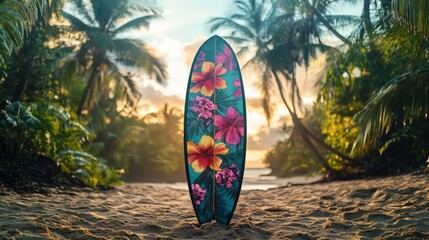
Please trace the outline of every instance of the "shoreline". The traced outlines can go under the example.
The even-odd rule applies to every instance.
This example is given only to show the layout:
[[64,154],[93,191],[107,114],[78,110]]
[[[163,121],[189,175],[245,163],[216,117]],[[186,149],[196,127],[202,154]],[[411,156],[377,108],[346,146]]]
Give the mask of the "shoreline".
[[408,174],[392,177],[309,184],[264,190],[251,190],[242,192],[235,213],[229,226],[212,223],[201,225],[197,223],[187,191],[164,187],[146,186],[127,184],[108,190],[72,189],[68,190],[52,189],[50,195],[32,194],[18,194],[7,189],[0,197],[0,239],[22,238],[43,239],[205,239],[372,239],[424,239],[429,237],[429,174],[414,175]]
[[[305,185],[314,183],[321,179],[318,177],[314,177],[298,176],[287,178],[272,178],[264,179],[265,176],[262,176],[262,178],[244,178],[241,190],[243,191],[260,190],[266,190],[279,188],[298,185]],[[173,189],[184,190],[188,191],[188,186],[187,182],[175,182],[171,183],[165,182],[129,182],[125,184],[137,186],[141,185],[142,186],[168,187]]]

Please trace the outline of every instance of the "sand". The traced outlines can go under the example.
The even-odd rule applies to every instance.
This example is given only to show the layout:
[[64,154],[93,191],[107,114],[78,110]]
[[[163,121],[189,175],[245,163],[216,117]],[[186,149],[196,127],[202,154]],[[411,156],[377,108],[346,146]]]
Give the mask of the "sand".
[[337,182],[280,188],[265,191],[259,190],[243,191],[234,216],[229,226],[212,223],[199,225],[194,215],[187,191],[163,187],[157,187],[142,185],[125,185],[112,190],[98,191],[87,189],[65,190],[51,189],[49,195],[31,194],[20,195],[5,189],[0,195],[0,239],[184,239],[373,239],[429,239],[429,173],[418,175],[405,175],[378,179]]

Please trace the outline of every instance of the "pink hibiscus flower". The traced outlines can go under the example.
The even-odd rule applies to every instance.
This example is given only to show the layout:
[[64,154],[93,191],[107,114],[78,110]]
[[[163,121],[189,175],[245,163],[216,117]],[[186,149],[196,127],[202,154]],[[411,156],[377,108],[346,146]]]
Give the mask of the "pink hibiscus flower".
[[216,58],[216,62],[219,63],[223,64],[224,67],[228,70],[234,70],[236,67],[236,63],[234,58],[233,53],[227,45],[224,45],[224,49],[223,47],[224,52],[221,52],[217,53]]
[[234,86],[238,88],[234,91],[233,96],[234,97],[238,97],[242,96],[242,91],[240,79],[235,79],[233,83]]
[[233,145],[238,145],[240,142],[240,135],[244,137],[244,118],[232,107],[228,107],[225,118],[219,115],[215,115],[214,123],[218,130],[215,134],[215,139],[218,140],[225,138],[226,143]]

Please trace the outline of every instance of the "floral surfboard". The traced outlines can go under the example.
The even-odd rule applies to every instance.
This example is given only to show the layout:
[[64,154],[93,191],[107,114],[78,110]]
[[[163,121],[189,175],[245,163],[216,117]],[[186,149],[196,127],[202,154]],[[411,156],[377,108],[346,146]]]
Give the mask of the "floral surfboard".
[[189,78],[185,105],[184,138],[185,162],[189,189],[193,206],[199,222],[201,224],[215,220],[219,223],[228,224],[231,219],[239,197],[244,171],[246,147],[246,114],[243,84],[239,64],[233,51],[223,38],[215,35],[204,42],[197,52],[192,65]]

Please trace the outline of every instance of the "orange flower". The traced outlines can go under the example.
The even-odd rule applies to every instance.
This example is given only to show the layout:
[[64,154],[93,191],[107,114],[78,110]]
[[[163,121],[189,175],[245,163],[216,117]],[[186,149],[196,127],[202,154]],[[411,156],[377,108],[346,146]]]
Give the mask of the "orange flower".
[[222,78],[220,76],[226,73],[227,69],[222,67],[222,64],[219,64],[215,67],[213,62],[203,62],[201,72],[193,72],[191,81],[195,84],[190,90],[190,92],[195,93],[199,91],[206,96],[211,96],[215,89],[223,89],[227,88],[226,81]]
[[219,143],[215,144],[215,142],[213,138],[207,135],[203,135],[200,140],[198,145],[193,142],[189,141],[187,143],[188,162],[190,163],[195,172],[199,173],[204,171],[208,167],[219,172],[222,161],[217,155],[223,155],[227,154],[229,150],[226,148],[225,143]]

